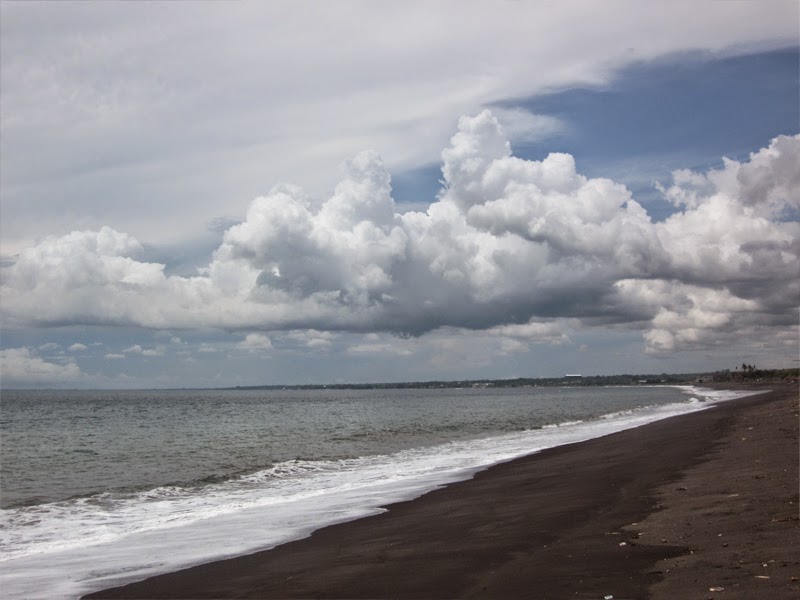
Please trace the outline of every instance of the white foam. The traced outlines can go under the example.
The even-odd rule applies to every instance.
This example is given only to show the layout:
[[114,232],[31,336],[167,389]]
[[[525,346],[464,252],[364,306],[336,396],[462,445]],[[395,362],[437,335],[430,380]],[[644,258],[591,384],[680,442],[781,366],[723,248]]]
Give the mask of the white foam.
[[755,395],[766,393],[771,390],[723,390],[692,386],[674,386],[685,393],[696,396],[700,396],[700,401],[713,402],[720,402]]
[[88,498],[2,511],[0,526],[0,546],[3,550],[0,566],[0,587],[5,598],[68,598],[196,564],[257,551],[300,538],[321,527],[378,513],[389,503],[411,499],[447,483],[469,478],[476,470],[551,447],[587,440],[680,414],[705,409],[714,403],[760,392],[730,392],[684,387],[683,391],[702,400],[618,412],[596,420],[566,422],[536,430],[523,431],[485,439],[454,442],[430,448],[406,450],[390,455],[335,461],[289,461],[257,473],[197,490],[165,487],[126,496],[103,494]]

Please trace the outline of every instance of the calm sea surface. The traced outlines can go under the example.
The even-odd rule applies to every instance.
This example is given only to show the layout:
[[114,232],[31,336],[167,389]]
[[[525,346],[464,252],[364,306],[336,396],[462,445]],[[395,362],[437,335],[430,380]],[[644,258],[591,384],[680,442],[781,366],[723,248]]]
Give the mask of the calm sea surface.
[[316,527],[377,512],[388,502],[413,497],[444,483],[467,477],[477,469],[551,446],[583,440],[707,406],[706,400],[720,399],[695,390],[660,387],[629,388],[549,388],[326,391],[3,391],[0,409],[0,589],[5,597],[68,597],[183,566],[265,548],[305,535]]

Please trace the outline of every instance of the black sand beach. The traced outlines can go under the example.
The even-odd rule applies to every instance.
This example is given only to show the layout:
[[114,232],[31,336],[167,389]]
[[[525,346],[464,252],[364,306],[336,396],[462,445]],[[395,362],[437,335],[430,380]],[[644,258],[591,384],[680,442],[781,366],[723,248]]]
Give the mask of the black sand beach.
[[310,537],[263,552],[199,566],[86,596],[90,598],[564,598],[759,598],[786,599],[800,597],[800,555],[798,533],[798,386],[780,386],[767,393],[718,405],[703,412],[676,417],[587,442],[556,448],[479,472],[472,480],[447,486],[412,501],[392,505],[383,514],[318,530]]

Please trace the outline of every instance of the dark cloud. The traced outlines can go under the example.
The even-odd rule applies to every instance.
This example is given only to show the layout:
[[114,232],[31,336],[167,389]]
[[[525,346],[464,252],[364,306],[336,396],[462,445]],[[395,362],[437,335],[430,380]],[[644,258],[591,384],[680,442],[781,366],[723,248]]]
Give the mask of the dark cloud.
[[[625,187],[611,180],[581,176],[571,155],[553,153],[540,162],[515,158],[497,120],[487,111],[471,118],[462,118],[449,146],[442,152],[444,187],[426,212],[396,212],[388,173],[375,152],[363,152],[348,163],[346,175],[327,199],[314,199],[295,186],[282,185],[253,201],[243,221],[228,227],[210,263],[193,276],[168,273],[162,264],[141,260],[143,249],[133,237],[109,228],[50,238],[22,252],[12,266],[3,268],[4,322],[22,325],[80,323],[129,325],[170,330],[213,327],[229,330],[387,332],[414,337],[445,328],[484,330],[533,327],[560,319],[590,326],[620,326],[644,330],[646,350],[659,355],[714,344],[737,331],[752,331],[758,339],[783,334],[796,318],[799,223],[780,219],[787,207],[797,207],[800,136],[781,136],[744,163],[727,160],[722,169],[704,173],[678,172],[665,195],[681,209],[663,222],[654,223]],[[269,348],[269,338],[260,333],[241,348]]]

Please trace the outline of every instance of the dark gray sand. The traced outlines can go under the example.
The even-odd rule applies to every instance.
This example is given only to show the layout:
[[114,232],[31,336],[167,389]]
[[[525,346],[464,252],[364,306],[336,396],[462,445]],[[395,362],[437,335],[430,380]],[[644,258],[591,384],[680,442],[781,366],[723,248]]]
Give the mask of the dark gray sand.
[[391,505],[387,513],[321,529],[308,538],[251,555],[194,567],[88,596],[92,598],[481,598],[613,599],[800,598],[800,556],[798,530],[798,387],[779,385],[771,392],[726,403],[699,413],[680,416],[594,440],[553,449],[479,472],[472,480],[447,486],[409,502]]

